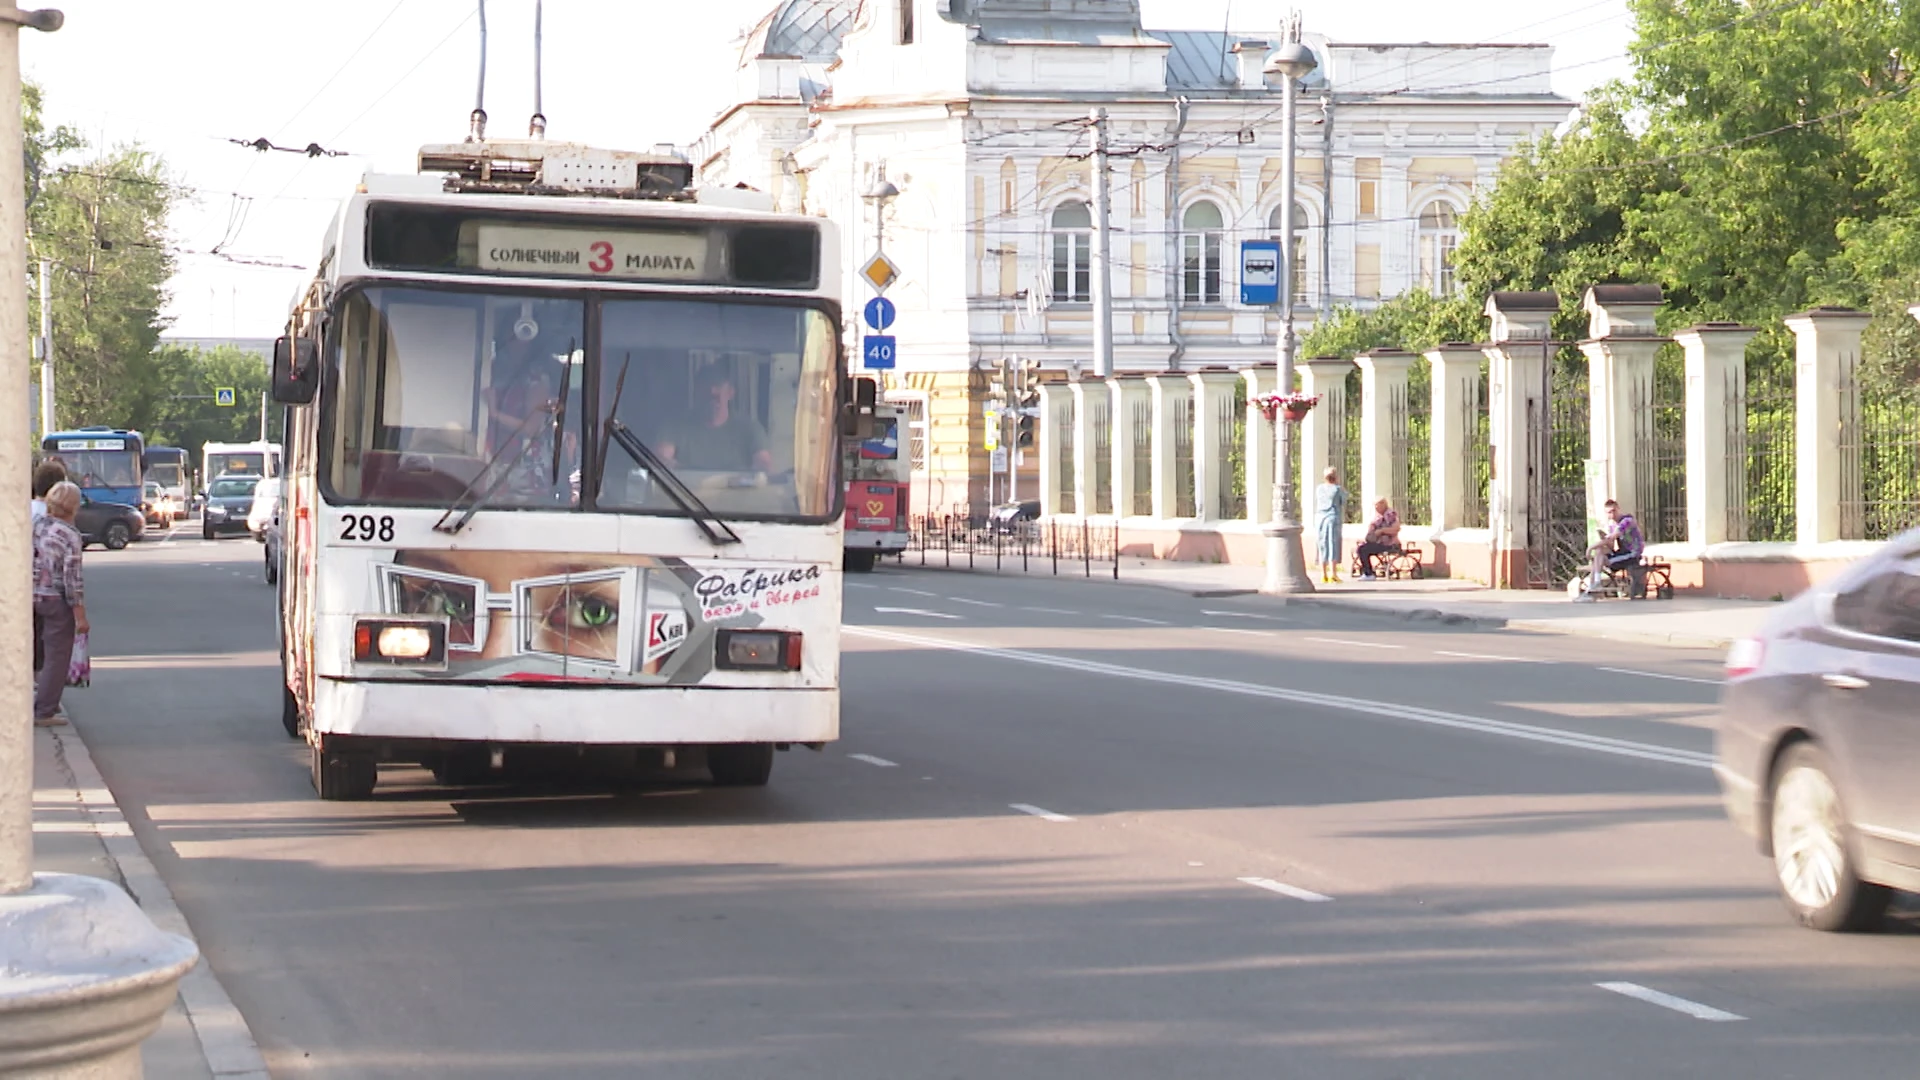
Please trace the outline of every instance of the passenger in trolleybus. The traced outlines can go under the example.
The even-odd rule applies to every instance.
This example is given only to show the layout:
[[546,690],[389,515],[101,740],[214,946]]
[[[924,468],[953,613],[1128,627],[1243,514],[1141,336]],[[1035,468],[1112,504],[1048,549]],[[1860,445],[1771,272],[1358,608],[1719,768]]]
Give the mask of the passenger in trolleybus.
[[[519,498],[552,498],[577,507],[579,498],[578,388],[569,385],[573,379],[571,367],[577,355],[572,348],[555,348],[552,342],[528,335],[528,322],[516,320],[495,336],[489,384],[482,392],[487,410],[487,455],[507,470],[506,488]],[[563,409],[568,415],[563,426],[558,483],[553,479],[554,415]]]

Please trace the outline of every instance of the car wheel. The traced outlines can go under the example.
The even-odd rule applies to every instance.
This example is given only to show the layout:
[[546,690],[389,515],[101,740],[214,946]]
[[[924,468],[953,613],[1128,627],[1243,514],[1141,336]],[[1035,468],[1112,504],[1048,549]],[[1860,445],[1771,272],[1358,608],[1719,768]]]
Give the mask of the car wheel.
[[1861,880],[1849,838],[1850,826],[1826,756],[1811,743],[1802,743],[1791,748],[1779,764],[1771,794],[1770,835],[1777,883],[1788,909],[1801,924],[1821,931],[1852,931],[1868,928],[1880,920],[1891,900],[1890,888]]
[[369,798],[377,785],[377,761],[372,754],[343,752],[336,750],[325,750],[316,745],[311,751],[311,773],[313,785],[319,797],[327,801],[357,801]]
[[103,538],[104,545],[110,550],[117,551],[122,550],[128,546],[131,538],[131,531],[125,523],[116,521],[108,525]]
[[215,533],[211,527],[203,524],[202,536],[204,541],[211,541],[215,539]]
[[774,746],[768,743],[746,743],[742,744],[716,744],[708,747],[707,760],[713,783],[718,786],[763,786],[768,783],[773,762]]
[[270,548],[264,552],[264,576],[266,583],[271,585],[277,583],[278,570]]
[[283,727],[290,738],[299,738],[301,734],[301,721],[298,697],[291,688],[283,687]]

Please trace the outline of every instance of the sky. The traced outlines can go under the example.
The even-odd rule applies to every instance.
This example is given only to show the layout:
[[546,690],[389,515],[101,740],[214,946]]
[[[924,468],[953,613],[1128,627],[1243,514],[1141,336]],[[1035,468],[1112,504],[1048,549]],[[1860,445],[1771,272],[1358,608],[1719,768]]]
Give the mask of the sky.
[[[270,337],[277,334],[336,205],[365,172],[412,172],[420,144],[462,140],[477,86],[478,33],[473,0],[201,0],[189,5],[140,0],[65,0],[66,26],[56,34],[22,34],[22,70],[43,88],[48,122],[71,125],[97,147],[136,142],[164,157],[175,180],[193,190],[170,224],[180,261],[165,314],[175,337]],[[773,7],[773,0],[547,0],[544,9],[544,107],[549,138],[623,149],[691,143],[731,100],[739,34]],[[1555,46],[1555,90],[1570,97],[1629,71],[1624,54],[1632,33],[1625,0],[1462,0],[1446,5],[1420,0],[1140,0],[1149,29],[1216,29],[1271,36],[1288,6],[1299,6],[1306,30],[1341,41],[1542,42]],[[490,0],[486,105],[494,135],[522,135],[532,108],[533,0]],[[313,142],[346,155],[316,159],[235,145],[260,138],[301,148]]]

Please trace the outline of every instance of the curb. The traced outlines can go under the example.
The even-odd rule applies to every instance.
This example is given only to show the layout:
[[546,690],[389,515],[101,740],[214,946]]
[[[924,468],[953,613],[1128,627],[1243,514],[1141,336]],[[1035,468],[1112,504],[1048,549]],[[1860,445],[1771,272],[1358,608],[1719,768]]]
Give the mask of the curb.
[[[56,756],[70,776],[91,830],[104,849],[116,876],[156,927],[198,942],[165,883],[139,843],[90,754],[76,726],[51,729]],[[212,970],[211,960],[202,952],[200,961],[179,983],[179,996],[209,1071],[219,1080],[271,1080],[269,1069],[245,1020]]]

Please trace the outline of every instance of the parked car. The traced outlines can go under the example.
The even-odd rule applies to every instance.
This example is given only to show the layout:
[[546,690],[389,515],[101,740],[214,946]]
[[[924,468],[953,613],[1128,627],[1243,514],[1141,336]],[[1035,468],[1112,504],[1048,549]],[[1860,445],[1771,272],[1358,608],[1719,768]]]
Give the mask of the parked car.
[[1040,517],[1040,502],[1036,500],[1023,501],[999,504],[992,509],[990,519],[994,530],[1003,534],[1015,534],[1020,532],[1024,523],[1035,521]]
[[254,490],[253,499],[246,517],[246,524],[251,535],[258,541],[264,542],[266,527],[277,512],[280,500],[280,480],[270,479],[259,482]]
[[1819,930],[1856,930],[1874,926],[1888,906],[1893,890],[1920,892],[1920,742],[1920,529],[1896,538],[1828,583],[1811,588],[1774,613],[1757,636],[1730,649],[1717,734],[1715,766],[1730,817],[1772,858],[1778,887],[1794,918]]
[[146,525],[157,527],[169,527],[178,516],[183,516],[172,496],[156,481],[147,481],[144,486],[143,499],[140,507]]
[[83,500],[75,516],[75,526],[81,534],[85,545],[99,544],[111,550],[121,550],[144,535],[147,519],[142,510],[122,503]]
[[248,520],[254,501],[255,490],[260,478],[252,475],[222,475],[209,483],[202,519],[203,539],[212,540],[224,534],[249,532]]

